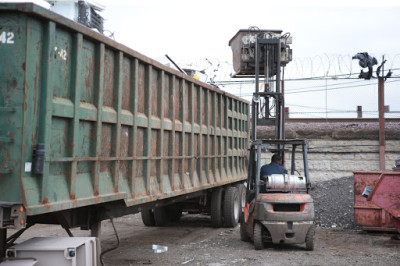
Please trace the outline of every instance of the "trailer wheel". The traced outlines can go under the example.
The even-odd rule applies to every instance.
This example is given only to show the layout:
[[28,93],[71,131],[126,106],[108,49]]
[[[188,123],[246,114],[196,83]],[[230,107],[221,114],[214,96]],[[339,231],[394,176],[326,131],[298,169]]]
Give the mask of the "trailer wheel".
[[167,211],[169,215],[169,219],[173,222],[177,222],[182,216],[182,208],[174,206],[168,206],[167,209]]
[[241,222],[240,220],[240,239],[245,242],[249,242],[251,240],[247,233],[246,228],[245,220],[244,215],[244,214],[242,211],[240,218]]
[[90,221],[90,225],[88,226],[90,226],[91,236],[94,237],[100,238],[101,236],[101,221],[99,220],[94,219]]
[[169,216],[166,207],[156,207],[158,208],[154,208],[154,213],[155,225],[158,226],[165,226],[169,221]]
[[310,251],[314,250],[314,242],[315,228],[313,224],[309,229],[306,235],[306,241],[305,239],[306,246],[306,250],[310,250]]
[[141,210],[141,217],[144,225],[147,226],[155,226],[155,222],[154,213],[152,209]]
[[222,188],[218,188],[212,192],[211,199],[211,223],[213,227],[220,227],[223,225],[222,214],[222,198],[223,190]]
[[233,187],[228,187],[225,192],[224,201],[224,216],[225,226],[228,227],[236,227],[238,224],[240,214],[241,210],[241,205],[237,188],[232,186]]
[[254,226],[253,236],[254,246],[256,250],[260,250],[264,248],[263,236],[263,232],[264,228],[263,227],[260,223],[256,222]]
[[236,186],[238,190],[240,203],[239,223],[240,223],[243,216],[241,214],[243,213],[246,203],[246,189],[244,185],[242,184],[240,184]]

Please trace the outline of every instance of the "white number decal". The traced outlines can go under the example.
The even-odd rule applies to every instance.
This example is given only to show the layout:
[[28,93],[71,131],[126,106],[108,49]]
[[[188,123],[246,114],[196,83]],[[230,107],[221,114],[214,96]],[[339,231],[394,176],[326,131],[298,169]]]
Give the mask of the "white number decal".
[[12,32],[8,32],[7,35],[7,43],[10,44],[14,44],[14,33]]
[[14,44],[14,33],[12,32],[1,32],[0,39],[0,43],[7,44]]
[[6,43],[6,33],[4,32],[2,32],[0,36],[0,42],[2,43]]
[[59,55],[61,59],[66,60],[67,60],[67,51],[64,49],[59,49],[59,51],[57,45],[55,48],[55,53]]

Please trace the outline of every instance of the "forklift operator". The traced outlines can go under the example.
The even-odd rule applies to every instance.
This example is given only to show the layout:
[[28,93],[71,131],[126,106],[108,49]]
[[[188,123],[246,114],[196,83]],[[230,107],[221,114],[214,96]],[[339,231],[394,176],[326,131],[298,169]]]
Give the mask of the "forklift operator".
[[282,159],[280,155],[278,154],[274,154],[271,159],[271,163],[263,166],[261,169],[260,173],[260,177],[262,180],[266,176],[274,174],[287,174],[288,172],[282,165]]

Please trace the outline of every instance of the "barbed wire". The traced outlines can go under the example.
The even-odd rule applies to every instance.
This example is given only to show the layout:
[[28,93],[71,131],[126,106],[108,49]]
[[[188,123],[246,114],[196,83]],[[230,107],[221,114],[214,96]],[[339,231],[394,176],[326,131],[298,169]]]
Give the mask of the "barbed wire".
[[[334,54],[330,55],[325,53],[316,56],[303,58],[295,57],[292,62],[286,66],[284,79],[287,85],[285,88],[285,94],[290,95],[309,93],[314,93],[348,89],[355,89],[365,87],[377,88],[377,83],[376,79],[366,80],[358,78],[361,68],[358,63],[358,60],[353,60],[351,55]],[[210,59],[204,58],[192,62],[191,65],[199,70],[202,69],[208,76],[219,88],[227,91],[237,96],[250,100],[253,94],[255,81],[255,78],[245,79],[237,79],[232,77],[234,73],[232,63],[227,61],[221,61],[215,58]],[[295,106],[287,102],[285,106],[295,109],[289,114],[317,118],[324,118],[329,114],[342,114],[348,116],[352,114],[357,114],[357,110],[349,110],[329,109],[325,106],[320,108],[316,106]],[[389,85],[384,89],[389,93],[394,93],[398,86],[392,85],[400,82],[400,53],[394,54],[386,54],[384,58],[388,61],[385,65],[385,71],[392,69],[393,75],[384,83]],[[362,110],[365,115],[375,116],[378,114],[378,110]],[[399,112],[394,112],[384,113],[388,117],[399,117]],[[325,81],[324,84],[318,83],[315,86],[307,81],[321,81]],[[381,56],[370,54],[378,59],[378,65],[382,61]],[[311,111],[300,110],[307,107]],[[398,109],[398,105],[393,106],[395,111]],[[264,83],[261,78],[260,83]]]
[[[352,78],[357,79],[361,69],[360,68],[357,60],[353,60],[351,54],[333,54],[329,55],[324,53],[310,57],[306,57],[302,58],[298,57],[294,57],[292,61],[285,67],[285,80],[309,79],[342,78]],[[227,61],[222,61],[216,58],[202,58],[198,59],[193,59],[179,62],[179,65],[191,66],[198,70],[203,70],[208,76],[208,80],[212,79],[216,83],[228,82],[237,83],[243,83],[250,82],[247,80],[238,80],[232,77],[234,74],[233,66],[231,62]],[[400,53],[394,54],[386,54],[385,58],[387,62],[384,69],[394,69],[399,70],[400,66]],[[377,58],[379,65],[382,60],[382,56],[372,54],[370,55]]]

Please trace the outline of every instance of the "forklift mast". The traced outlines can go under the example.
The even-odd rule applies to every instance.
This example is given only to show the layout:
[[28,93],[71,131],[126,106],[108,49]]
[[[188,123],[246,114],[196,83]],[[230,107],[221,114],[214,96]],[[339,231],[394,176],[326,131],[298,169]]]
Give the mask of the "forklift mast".
[[[296,147],[301,146],[303,150],[304,169],[307,186],[307,192],[309,191],[310,183],[308,175],[307,154],[307,144],[305,140],[285,140],[284,101],[283,80],[284,68],[292,59],[292,51],[289,45],[293,42],[289,33],[283,34],[281,30],[261,30],[255,27],[252,27],[246,30],[240,30],[229,42],[233,52],[233,62],[235,73],[234,77],[239,78],[255,78],[255,89],[252,100],[251,118],[251,139],[248,177],[249,175],[248,189],[255,191],[257,196],[260,191],[260,187],[261,151],[267,149],[271,152],[279,154],[284,161],[285,155],[285,144],[292,146],[291,174],[294,175],[295,163],[294,159]],[[266,140],[259,139],[257,136],[257,126],[267,125],[275,127],[275,135],[272,139]]]
[[[274,30],[262,30],[253,27],[246,30],[241,30],[233,37],[229,43],[233,51],[233,63],[236,77],[255,77],[255,91],[252,98],[251,143],[250,147],[246,197],[246,201],[240,227],[241,240],[246,241],[253,240],[255,249],[262,249],[265,242],[295,244],[305,243],[307,250],[314,250],[314,205],[310,193],[311,185],[308,174],[307,153],[307,141],[303,139],[285,139],[285,132],[283,110],[284,110],[283,73],[282,67],[291,61],[291,38],[289,33],[282,35],[282,31]],[[261,153],[266,149],[273,153],[277,153],[284,159],[285,151],[291,151],[291,164],[290,174],[276,174],[272,171],[261,177]],[[257,125],[268,125],[275,126],[275,136],[271,139],[258,139],[257,134]],[[302,150],[304,169],[304,176],[295,175],[296,167],[296,149],[299,145]],[[264,82],[260,85],[260,78],[264,78]]]
[[[283,67],[292,60],[292,51],[288,45],[292,43],[292,39],[289,33],[283,34],[281,30],[262,30],[256,27],[251,27],[247,30],[241,29],[229,42],[233,52],[233,62],[235,74],[233,77],[240,78],[255,78],[255,91],[253,94],[251,116],[251,141],[257,141],[257,125],[270,125],[275,126],[275,135],[273,139],[282,141],[285,137],[284,120],[283,109],[284,111],[284,100],[282,88],[283,78],[281,73]],[[284,151],[283,146],[279,144],[274,151],[278,153],[284,158]],[[260,81],[264,82],[260,86]]]

